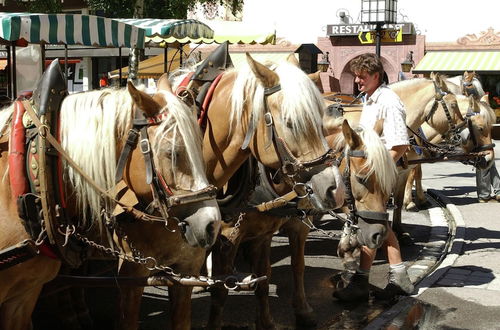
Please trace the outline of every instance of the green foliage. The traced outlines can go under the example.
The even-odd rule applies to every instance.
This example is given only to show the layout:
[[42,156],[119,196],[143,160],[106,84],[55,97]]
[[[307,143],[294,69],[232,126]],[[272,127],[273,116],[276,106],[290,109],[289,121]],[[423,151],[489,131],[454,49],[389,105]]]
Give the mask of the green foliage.
[[39,13],[60,13],[62,10],[62,5],[61,0],[39,0],[24,2],[20,0],[15,0],[16,4],[21,7],[24,7],[26,12]]
[[[197,3],[206,4],[219,4],[227,6],[234,13],[242,9],[243,3],[244,0],[144,0],[144,17],[151,18],[178,18],[176,19],[186,18],[188,10],[193,8]],[[86,0],[91,10],[100,11],[107,17],[114,18],[129,18],[133,17],[135,4],[135,0]],[[36,2],[41,1],[58,1],[56,0],[36,0]]]

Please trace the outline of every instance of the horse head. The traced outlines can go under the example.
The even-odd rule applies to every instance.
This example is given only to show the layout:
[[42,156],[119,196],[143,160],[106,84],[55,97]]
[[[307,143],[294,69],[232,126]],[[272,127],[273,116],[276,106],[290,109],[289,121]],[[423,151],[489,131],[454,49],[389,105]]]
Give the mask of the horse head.
[[[124,168],[124,178],[142,203],[146,205],[152,205],[164,218],[169,217],[178,220],[178,224],[186,240],[190,245],[208,248],[213,244],[220,228],[220,214],[215,199],[215,188],[209,185],[204,170],[201,147],[201,135],[194,115],[188,107],[181,102],[172,94],[170,85],[167,80],[162,78],[158,81],[157,91],[153,97],[136,88],[129,81],[128,90],[133,100],[135,117],[134,123],[142,121],[149,123],[140,128],[140,147],[133,150],[130,157],[130,164]],[[152,154],[152,166],[140,158],[147,159],[148,153]]]
[[[387,202],[396,180],[396,167],[380,138],[373,130],[360,127],[353,130],[346,119],[340,118],[333,122],[326,123],[326,128],[331,134],[326,138],[335,150],[342,150],[341,162],[339,166],[346,184],[347,196],[345,206],[354,218],[359,228],[357,238],[360,244],[373,248],[379,248],[387,236],[387,228],[388,214],[385,210]],[[340,125],[342,134],[337,133]]]
[[488,95],[484,95],[479,101],[472,95],[468,97],[464,96],[457,96],[458,104],[465,119],[464,129],[460,133],[462,141],[462,147],[466,153],[475,152],[483,152],[486,154],[474,165],[482,169],[490,168],[494,161],[494,145],[492,141],[491,132],[492,126],[496,119],[495,113],[489,104]]

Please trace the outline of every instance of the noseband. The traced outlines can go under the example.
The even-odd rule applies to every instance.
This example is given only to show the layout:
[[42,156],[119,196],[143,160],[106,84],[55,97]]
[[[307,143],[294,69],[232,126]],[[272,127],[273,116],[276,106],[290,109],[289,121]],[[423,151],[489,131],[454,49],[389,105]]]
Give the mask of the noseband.
[[132,151],[136,148],[139,139],[141,153],[143,154],[146,170],[146,183],[151,187],[153,198],[152,206],[159,211],[162,216],[165,223],[169,217],[169,212],[171,207],[213,199],[216,197],[216,187],[210,184],[205,188],[196,191],[178,194],[174,194],[159,171],[155,169],[150,142],[147,130],[148,127],[160,124],[169,113],[164,111],[154,117],[150,117],[146,118],[140,109],[136,109],[135,118],[133,121],[133,126],[129,131],[126,141],[119,158],[117,166],[115,181],[117,183],[122,180],[124,169]]

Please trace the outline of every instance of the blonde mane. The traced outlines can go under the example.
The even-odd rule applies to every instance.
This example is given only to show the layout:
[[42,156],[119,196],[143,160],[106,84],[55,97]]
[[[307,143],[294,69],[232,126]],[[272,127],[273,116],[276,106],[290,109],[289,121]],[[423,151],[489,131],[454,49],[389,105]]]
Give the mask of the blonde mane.
[[[133,102],[129,93],[126,89],[105,89],[70,95],[65,98],[61,107],[60,120],[61,124],[60,133],[61,144],[73,160],[101,187],[108,190],[115,185],[117,142],[122,140],[131,126]],[[191,162],[192,172],[197,181],[197,185],[206,185],[207,181],[201,158],[201,139],[199,131],[190,109],[177,100],[172,94],[166,93],[169,114],[157,129],[157,133],[151,140],[153,155],[158,165],[157,156],[167,135],[175,142],[179,136],[184,141],[189,158]],[[94,222],[101,219],[101,212],[103,208],[108,210],[114,205],[108,200],[103,200],[96,190],[70,166],[66,166],[67,172],[65,176],[69,181],[85,223]],[[170,143],[174,149],[176,143]]]
[[[354,129],[363,141],[363,149],[366,155],[366,161],[362,169],[363,170],[367,169],[368,171],[364,177],[369,177],[373,174],[376,178],[377,183],[384,194],[389,195],[392,191],[396,183],[397,171],[395,164],[385,146],[382,142],[380,138],[374,130],[360,126]],[[342,133],[337,133],[332,148],[335,150],[341,150],[345,148],[349,149],[349,148]],[[344,119],[341,117],[336,119],[336,123],[341,124]]]
[[[312,81],[304,72],[294,65],[285,61],[278,64],[270,63],[265,63],[271,67],[276,66],[275,71],[279,77],[282,94],[282,99],[280,112],[282,122],[287,124],[298,139],[304,139],[313,145],[317,145],[322,142],[322,118],[324,110],[324,102],[318,89]],[[252,119],[255,125],[264,113],[264,88],[260,82],[255,76],[248,65],[244,65],[237,71],[237,76],[232,91],[232,109],[230,117],[231,122],[240,124],[243,117],[243,110],[248,101],[251,105]]]

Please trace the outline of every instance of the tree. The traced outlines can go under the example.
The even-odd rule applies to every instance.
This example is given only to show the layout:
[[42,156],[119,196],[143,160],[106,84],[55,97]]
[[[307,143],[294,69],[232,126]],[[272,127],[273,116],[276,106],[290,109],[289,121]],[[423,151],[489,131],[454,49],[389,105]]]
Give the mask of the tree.
[[[87,0],[90,9],[96,11],[100,11],[104,16],[108,17],[127,18],[134,17],[134,13],[138,6],[143,7],[143,17],[154,18],[186,18],[188,11],[198,4],[219,4],[231,9],[234,14],[242,9],[244,0]],[[43,0],[35,0],[38,1],[45,1]]]

